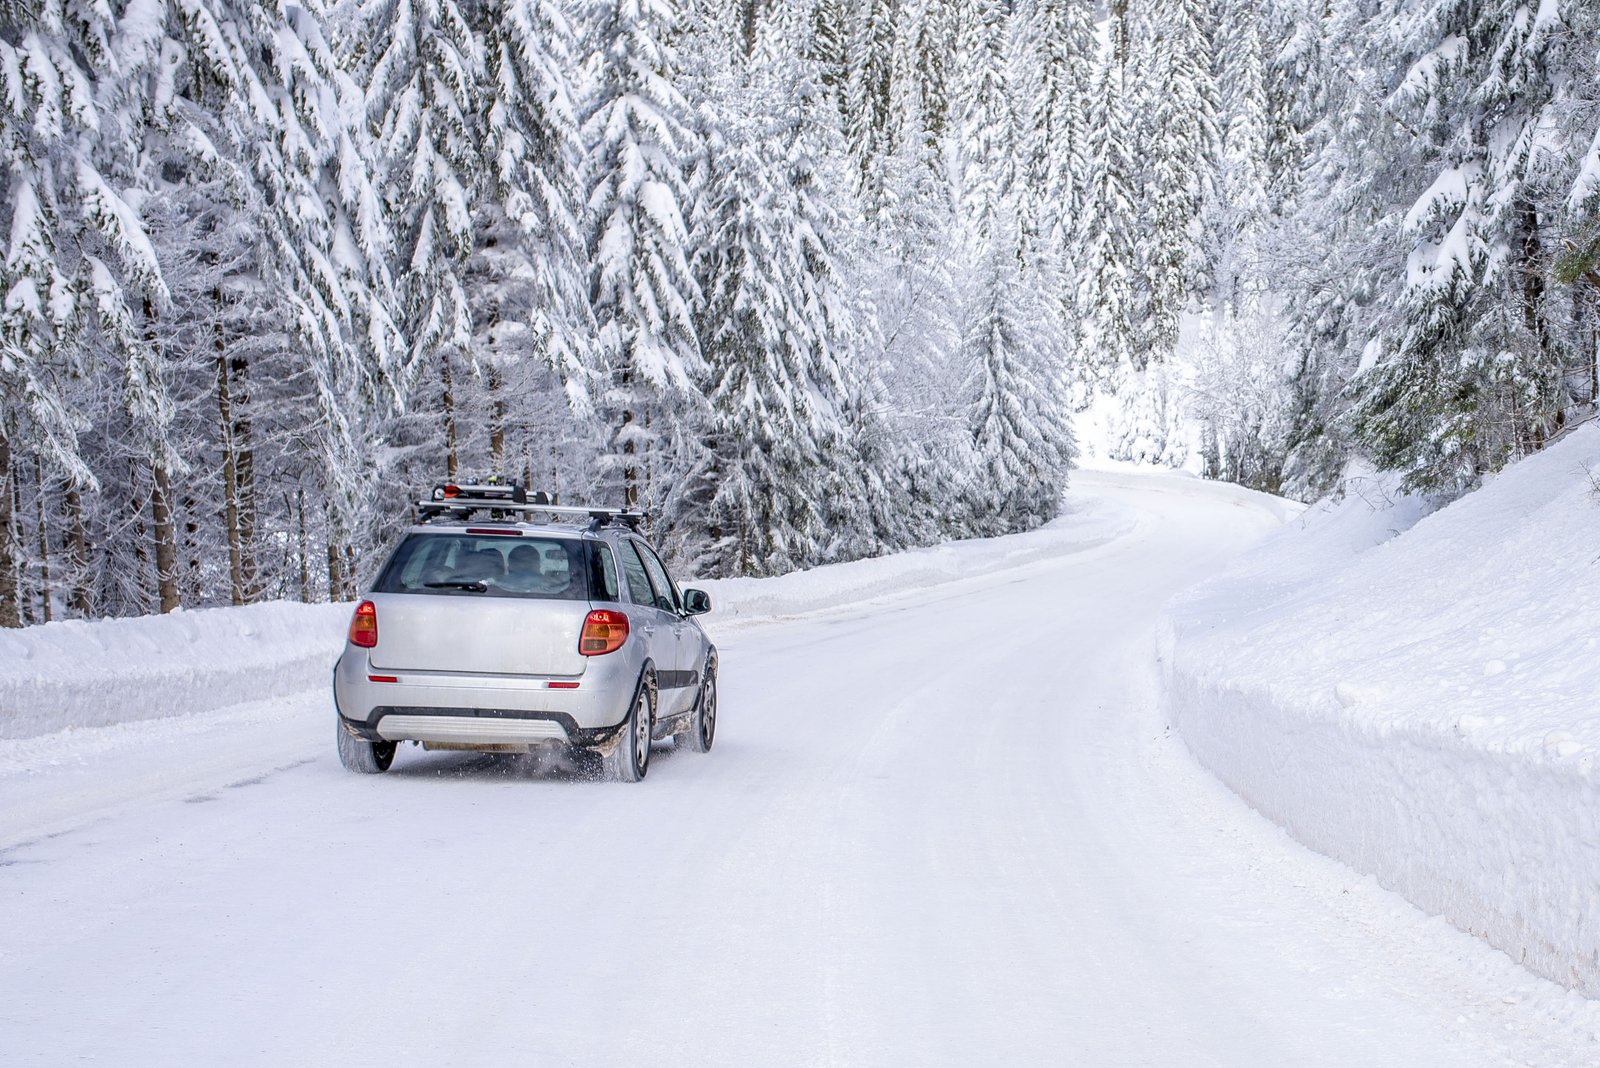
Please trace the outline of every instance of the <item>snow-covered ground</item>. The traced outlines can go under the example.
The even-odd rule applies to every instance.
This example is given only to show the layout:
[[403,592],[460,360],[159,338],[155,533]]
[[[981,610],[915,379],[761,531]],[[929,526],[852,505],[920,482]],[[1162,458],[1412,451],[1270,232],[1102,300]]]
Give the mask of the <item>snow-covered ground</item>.
[[718,588],[723,677],[721,737],[708,757],[662,749],[642,786],[587,782],[534,759],[403,751],[387,777],[349,776],[332,755],[332,711],[323,688],[208,712],[0,741],[0,1061],[8,1064],[437,1064],[950,1065],[993,1064],[1390,1066],[1593,1065],[1600,1056],[1600,1006],[1547,982],[1336,862],[1299,847],[1198,767],[1163,719],[1152,641],[1161,602],[1282,522],[1281,505],[1190,478],[1080,472],[1066,519],[1030,539],[959,546],[837,573]]
[[1543,974],[1600,998],[1600,654],[1600,499],[1590,472],[1600,473],[1600,428],[1588,427],[1497,476],[1487,487],[1430,516],[1424,503],[1390,493],[1381,479],[1358,480],[1342,502],[1320,506],[1175,603],[1163,629],[1173,720],[1200,759],[1252,804],[1315,849],[1345,861],[1425,908],[1492,942]]

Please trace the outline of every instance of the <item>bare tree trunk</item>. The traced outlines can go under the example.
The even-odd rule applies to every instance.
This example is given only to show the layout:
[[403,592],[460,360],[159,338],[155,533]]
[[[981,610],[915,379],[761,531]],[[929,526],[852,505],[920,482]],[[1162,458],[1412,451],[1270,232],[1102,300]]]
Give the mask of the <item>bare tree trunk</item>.
[[[623,507],[629,509],[634,508],[638,499],[638,470],[634,457],[636,450],[634,440],[630,431],[636,416],[631,409],[625,409],[621,414],[621,425],[618,436],[623,437]],[[626,396],[630,391],[632,376],[631,370],[623,370],[621,377],[622,393]]]
[[[640,480],[642,488],[636,497],[648,501],[651,493],[656,483],[655,458],[655,450],[647,450],[643,459],[643,472]],[[652,429],[652,423],[648,411],[644,419],[644,423],[647,433]],[[637,499],[634,505],[630,503],[630,507],[636,507]]]
[[[1549,364],[1551,347],[1548,327],[1542,315],[1545,290],[1543,257],[1539,237],[1539,221],[1537,212],[1531,204],[1526,204],[1522,214],[1523,239],[1521,248],[1522,260],[1523,317],[1525,326],[1538,344],[1541,364]],[[1526,452],[1539,451],[1547,442],[1546,413],[1535,411],[1527,421],[1523,434]],[[1554,415],[1556,428],[1560,427],[1564,414],[1559,408]]]
[[1591,332],[1590,342],[1589,375],[1589,398],[1591,405],[1600,406],[1600,331]]
[[[243,573],[237,473],[233,436],[232,402],[227,358],[223,350],[225,343],[223,328],[219,320],[215,332],[217,359],[217,393],[219,409],[226,534],[228,549],[231,596],[231,603],[237,606],[245,603],[245,586]],[[214,290],[214,298],[220,302],[220,292]]]
[[743,54],[747,58],[753,55],[755,48],[762,12],[764,5],[757,0],[738,0],[737,17],[740,29],[740,37],[743,48]]
[[17,628],[22,625],[18,577],[18,556],[15,538],[15,518],[13,514],[11,484],[13,477],[9,440],[0,435],[0,627]]
[[70,484],[63,497],[67,518],[66,540],[67,560],[70,576],[69,608],[81,618],[91,618],[94,613],[94,607],[88,582],[90,544],[84,520],[82,499],[79,490]]
[[458,448],[457,425],[450,360],[448,352],[441,352],[440,365],[442,384],[441,404],[444,418],[447,478],[453,482],[458,476]]
[[36,621],[33,603],[33,588],[31,568],[24,554],[25,534],[23,527],[24,506],[21,490],[22,473],[20,459],[13,469],[11,479],[11,512],[15,526],[14,538],[17,584],[17,598],[22,625],[31,627]]
[[170,474],[163,462],[152,464],[152,490],[151,497],[157,588],[160,612],[165,615],[182,607],[179,593],[176,526],[173,509]]
[[48,532],[44,502],[46,486],[41,457],[35,455],[35,468],[37,493],[35,499],[36,513],[37,540],[40,563],[40,589],[42,602],[41,611],[43,622],[52,622],[53,614]]
[[298,530],[298,552],[300,599],[302,603],[310,603],[312,598],[309,564],[309,546],[305,516],[305,496],[303,488],[297,490],[296,503]]
[[344,599],[353,599],[357,592],[358,577],[355,550],[353,544],[347,542],[344,547],[345,556],[344,577],[345,582]]
[[1523,312],[1526,327],[1538,342],[1542,355],[1549,355],[1549,333],[1541,315],[1545,287],[1543,255],[1539,239],[1537,211],[1529,204],[1524,210],[1522,219],[1523,235],[1522,249],[1523,299]]
[[[172,499],[171,474],[163,440],[152,441],[150,467],[151,483],[150,494],[156,598],[160,614],[167,614],[180,608],[177,531]],[[158,358],[164,358],[162,344],[155,332],[156,310],[148,295],[143,302],[145,324],[144,337]]]
[[505,421],[506,409],[502,377],[499,370],[490,362],[487,367],[488,385],[491,397],[490,426],[491,469],[493,474],[500,475],[504,474],[505,450]]
[[[135,574],[139,580],[137,587],[139,594],[137,609],[140,614],[148,613],[150,602],[149,598],[151,573],[149,569],[150,559],[145,545],[149,535],[144,518],[145,500],[137,496],[132,503],[133,527],[132,546],[136,563]],[[140,487],[138,467],[130,458],[128,485],[131,492],[138,493]]]
[[200,604],[205,596],[204,579],[200,555],[198,513],[198,506],[193,496],[186,492],[181,499],[181,509],[185,517],[183,528],[183,547],[187,556],[186,571],[189,598],[191,603]]
[[1113,57],[1119,67],[1125,67],[1129,56],[1130,37],[1129,33],[1128,0],[1110,0],[1110,14],[1113,21],[1110,36]]
[[238,495],[238,509],[241,575],[245,601],[250,604],[260,599],[259,567],[257,539],[257,501],[253,446],[253,424],[250,417],[249,372],[248,358],[242,355],[234,355],[229,362],[234,415],[231,437],[236,449],[235,461]]
[[328,601],[337,601],[341,599],[341,593],[343,586],[341,554],[338,547],[334,542],[330,531],[327,553]]
[[328,601],[341,601],[344,586],[343,569],[343,553],[336,534],[337,526],[331,503],[329,504],[326,519],[326,531],[327,535],[326,546],[328,593]]

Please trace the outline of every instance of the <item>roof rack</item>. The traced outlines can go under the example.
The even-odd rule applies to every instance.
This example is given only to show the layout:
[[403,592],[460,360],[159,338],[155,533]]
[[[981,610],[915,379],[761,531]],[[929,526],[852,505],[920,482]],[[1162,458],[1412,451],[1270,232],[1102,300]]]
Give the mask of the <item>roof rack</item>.
[[648,519],[648,513],[624,508],[602,508],[582,506],[561,506],[553,504],[549,495],[541,491],[529,495],[520,484],[492,480],[481,484],[440,483],[434,487],[430,499],[416,501],[418,523],[425,524],[441,518],[463,522],[478,513],[488,513],[491,518],[508,518],[514,514],[540,514],[555,517],[581,517],[589,519],[589,530],[597,530],[611,523],[617,523],[637,532]]

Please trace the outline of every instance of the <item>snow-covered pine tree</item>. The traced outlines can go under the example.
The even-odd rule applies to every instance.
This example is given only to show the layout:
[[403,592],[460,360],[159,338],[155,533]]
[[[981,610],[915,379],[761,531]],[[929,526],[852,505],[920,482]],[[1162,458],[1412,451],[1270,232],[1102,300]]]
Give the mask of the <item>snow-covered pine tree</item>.
[[949,40],[933,37],[949,23],[950,13],[944,0],[905,0],[900,9],[890,71],[889,133],[882,162],[884,203],[881,211],[864,211],[867,221],[884,240],[905,236],[914,241],[925,235],[927,219],[919,214],[924,201],[937,185],[940,198],[948,205],[950,192],[944,157],[944,128],[948,105],[944,81],[948,68]]
[[162,5],[149,3],[126,12],[116,24],[116,74],[96,87],[100,127],[93,146],[96,173],[104,179],[104,186],[91,191],[87,206],[91,219],[127,214],[116,223],[117,233],[138,233],[137,253],[145,265],[123,277],[97,256],[91,260],[89,300],[95,329],[94,348],[101,350],[104,363],[119,370],[121,402],[127,430],[121,443],[128,453],[129,481],[147,489],[150,544],[138,547],[153,558],[150,588],[162,613],[179,608],[176,563],[176,529],[171,481],[187,469],[171,438],[174,413],[157,321],[168,312],[172,299],[141,210],[149,183],[141,140],[145,123],[160,124],[165,109],[160,90],[173,56],[163,40]]
[[1413,133],[1404,156],[1368,180],[1370,194],[1380,195],[1379,180],[1414,198],[1399,223],[1407,251],[1405,288],[1397,294],[1400,319],[1383,337],[1375,363],[1354,381],[1356,432],[1382,466],[1402,470],[1410,486],[1455,492],[1470,487],[1482,474],[1540,446],[1572,401],[1560,373],[1568,357],[1557,351],[1544,279],[1548,253],[1537,204],[1546,175],[1538,155],[1553,93],[1543,54],[1560,23],[1555,5],[1496,0],[1478,5],[1450,5],[1374,17],[1367,29],[1393,74],[1391,95],[1373,121],[1398,122]]
[[[854,559],[879,553],[887,546],[902,544],[893,511],[902,504],[893,451],[884,447],[880,413],[882,388],[873,354],[877,350],[876,311],[862,284],[862,264],[868,245],[866,223],[845,181],[845,143],[830,122],[816,73],[786,37],[773,34],[755,61],[778,79],[768,78],[782,147],[779,212],[791,222],[784,232],[793,279],[789,287],[796,338],[789,343],[801,345],[806,386],[815,407],[818,450],[815,490],[820,499],[826,535],[811,554],[810,561]],[[893,149],[893,124],[885,148]]]
[[[841,167],[825,189],[819,171],[830,167],[826,143],[832,109],[781,22],[769,20],[757,30],[754,53],[699,81],[716,91],[700,106],[706,151],[699,156],[693,266],[704,297],[697,320],[706,367],[704,382],[711,409],[699,433],[696,463],[669,509],[669,522],[687,544],[700,544],[693,569],[710,574],[772,574],[810,563],[873,551],[877,546],[865,497],[865,480],[847,414],[857,391],[854,368],[862,308],[849,296],[836,259],[842,216],[829,198],[845,195],[850,184]],[[707,27],[698,36],[701,69],[715,64],[716,34]]]
[[85,286],[88,265],[74,254],[74,232],[82,223],[71,216],[76,200],[71,162],[77,142],[86,137],[95,120],[90,84],[65,44],[34,31],[16,47],[0,37],[0,73],[9,107],[0,112],[0,142],[9,195],[0,201],[0,217],[9,236],[0,282],[6,296],[0,316],[0,535],[0,626],[21,626],[19,575],[22,552],[18,529],[19,472],[28,450],[67,471],[76,485],[91,486],[95,480],[81,456],[78,436],[82,426],[66,397],[66,383],[84,367],[78,294]]
[[[483,183],[472,204],[474,249],[461,268],[461,280],[472,314],[472,374],[453,376],[451,385],[459,465],[469,474],[517,477],[548,492],[595,495],[591,475],[596,375],[582,242],[581,140],[576,116],[575,31],[557,0],[487,0],[465,9],[484,48],[485,79],[478,100],[484,166]],[[399,483],[425,483],[439,473],[424,466],[437,461],[435,429],[413,415],[398,422],[392,432],[418,447]]]
[[1015,193],[1018,141],[1012,109],[1008,47],[1008,15],[1000,0],[959,0],[956,19],[958,28],[953,157],[958,209],[963,227],[976,247],[982,247],[994,229],[1003,204]]
[[452,385],[462,359],[471,368],[472,312],[461,277],[464,263],[474,248],[473,208],[488,176],[479,118],[487,80],[484,44],[457,0],[362,0],[351,33],[355,71],[366,92],[366,112],[380,146],[381,191],[396,240],[397,292],[406,313],[404,324],[410,347],[407,362],[414,375],[430,369],[437,377],[445,430],[444,450],[448,474],[455,477],[459,461]]
[[849,55],[855,6],[852,0],[774,0],[772,7],[780,10],[777,17],[783,18],[782,10],[792,5],[795,10],[809,14],[809,33],[806,39],[806,57],[814,65],[826,94],[837,108],[840,122],[847,121],[849,73]]
[[[257,572],[257,398],[270,407],[284,381],[307,382],[310,394],[279,410],[299,412],[302,421],[284,433],[314,445],[311,478],[294,480],[327,505],[328,560],[345,560],[371,529],[367,513],[374,470],[370,410],[403,402],[410,374],[388,260],[393,248],[360,86],[339,62],[320,0],[285,8],[253,0],[188,0],[177,13],[173,33],[188,61],[177,67],[165,165],[184,185],[221,187],[237,212],[255,219],[253,255],[216,248],[229,266],[212,292],[215,310],[216,407],[225,426],[222,439],[225,514],[235,601],[256,599],[263,591]],[[353,582],[343,565],[329,571],[329,592],[340,597]],[[252,365],[251,353],[288,359],[265,375]],[[279,545],[289,536],[290,516],[279,510],[275,520]],[[288,335],[285,346],[259,348],[258,338]]]
[[12,595],[0,609],[0,625],[18,625],[17,465],[29,455],[65,476],[75,494],[94,490],[97,482],[78,445],[86,423],[68,398],[75,379],[93,370],[95,351],[118,370],[126,409],[138,416],[154,461],[172,461],[165,431],[171,415],[157,356],[135,316],[165,309],[168,297],[160,266],[135,205],[123,193],[137,167],[138,136],[144,107],[144,75],[160,55],[160,10],[143,7],[119,14],[104,8],[79,9],[52,2],[24,11],[16,8],[0,42],[0,83],[7,104],[0,112],[0,161],[9,191],[0,208],[8,242],[0,279],[5,298],[0,316],[0,438],[6,442],[0,479],[11,499],[0,517],[0,582]]
[[1090,161],[1089,98],[1093,84],[1095,51],[1094,21],[1091,6],[1071,0],[1037,0],[1032,7],[1032,30],[1027,39],[1037,83],[1031,98],[1033,106],[1023,133],[1029,178],[1040,213],[1039,228],[1063,268],[1066,291],[1062,295],[1064,310],[1072,310],[1078,225],[1083,208],[1083,188]]
[[1088,392],[1098,388],[1111,389],[1132,370],[1144,366],[1148,351],[1142,331],[1134,319],[1138,232],[1130,119],[1127,109],[1126,60],[1129,44],[1126,3],[1114,4],[1110,38],[1101,58],[1091,120],[1092,155],[1078,239],[1082,254],[1078,288],[1079,357],[1077,365],[1082,382],[1079,404],[1088,403]]
[[1329,94],[1339,90],[1325,81],[1330,45],[1325,36],[1331,7],[1325,0],[1270,0],[1259,17],[1266,69],[1266,93],[1269,121],[1267,170],[1270,176],[1269,200],[1275,213],[1298,201],[1312,145],[1308,137],[1328,108]]
[[1369,59],[1365,5],[1341,0],[1325,12],[1319,0],[1310,18],[1297,23],[1296,33],[1310,38],[1297,45],[1299,68],[1320,90],[1302,99],[1294,120],[1304,160],[1299,174],[1281,174],[1278,189],[1294,193],[1283,200],[1284,212],[1274,220],[1267,244],[1276,263],[1274,289],[1284,297],[1284,338],[1291,396],[1284,468],[1284,492],[1300,499],[1313,499],[1335,489],[1353,447],[1345,386],[1360,365],[1388,307],[1375,295],[1398,288],[1400,266],[1373,250],[1392,229],[1387,219],[1395,209],[1393,193],[1374,199],[1363,186],[1366,173],[1390,166],[1404,151],[1405,133],[1391,123],[1374,127],[1370,118],[1379,108],[1386,91]]
[[884,211],[883,159],[892,151],[892,113],[894,58],[902,6],[900,0],[862,0],[863,10],[853,24],[847,55],[847,82],[844,98],[844,132],[857,169],[857,197],[869,219]]
[[651,483],[651,471],[667,460],[681,435],[684,412],[705,403],[692,385],[703,367],[691,309],[699,296],[687,261],[688,237],[682,214],[689,195],[684,174],[695,152],[684,98],[674,83],[675,65],[671,42],[676,18],[670,0],[599,0],[591,10],[591,84],[581,114],[586,153],[583,171],[587,205],[585,248],[590,261],[589,294],[596,322],[599,365],[610,378],[599,405],[609,427],[608,459],[628,506],[651,502],[659,493]]
[[865,362],[871,381],[862,401],[881,411],[882,432],[865,430],[857,435],[863,447],[877,450],[868,467],[879,474],[883,492],[871,498],[877,515],[874,526],[889,545],[919,544],[964,532],[958,504],[971,473],[971,440],[958,414],[970,400],[960,350],[960,307],[955,274],[960,235],[946,159],[945,116],[948,111],[944,85],[950,41],[942,29],[951,12],[944,0],[913,0],[903,8],[894,60],[891,153],[883,162],[886,210],[870,221],[871,250],[861,249],[862,275],[868,278],[878,341],[872,357]]
[[1259,292],[1264,282],[1257,245],[1271,211],[1269,161],[1272,137],[1263,24],[1259,5],[1251,0],[1225,0],[1218,21],[1218,60],[1222,121],[1218,179],[1210,229],[1217,246],[1213,303],[1224,308],[1237,308]]
[[1211,72],[1211,46],[1205,6],[1198,0],[1164,0],[1147,11],[1141,23],[1152,36],[1138,69],[1149,82],[1147,123],[1141,124],[1148,132],[1144,188],[1141,196],[1148,233],[1144,238],[1142,261],[1151,347],[1150,360],[1161,361],[1171,355],[1177,345],[1180,315],[1209,275],[1209,252],[1200,245],[1202,210],[1212,193],[1211,169],[1216,150],[1217,88]]
[[[574,61],[575,38],[564,12],[554,0],[488,0],[475,10],[486,49],[484,148],[491,193],[476,205],[480,233],[476,254],[485,259],[504,257],[489,295],[472,292],[478,331],[499,364],[531,357],[540,359],[558,375],[570,404],[581,413],[592,409],[593,363],[587,351],[592,330],[582,278],[580,167],[582,151],[569,72]],[[498,288],[518,283],[526,292],[513,297]]]
[[[941,143],[947,132],[954,103],[955,60],[954,51],[958,21],[958,6],[961,0],[912,0],[918,4],[919,18],[904,20],[907,26],[915,25],[917,31],[906,39],[914,58],[911,67],[915,69],[916,93],[923,125],[933,143]],[[897,69],[905,69],[906,64],[900,64]]]
[[1064,346],[1056,306],[1047,286],[1039,286],[1024,270],[1020,232],[1009,204],[1003,204],[987,240],[967,317],[962,350],[979,377],[979,393],[969,426],[977,461],[976,474],[969,486],[966,511],[975,532],[992,535],[1030,529],[1057,515],[1075,450],[1062,385],[1064,376],[1058,365]]
[[1560,71],[1551,108],[1564,158],[1575,166],[1552,184],[1556,199],[1545,211],[1559,220],[1561,251],[1555,263],[1555,279],[1567,289],[1573,313],[1565,330],[1567,342],[1581,358],[1572,370],[1580,380],[1574,392],[1586,401],[1575,414],[1579,420],[1591,416],[1600,405],[1600,45],[1600,10],[1590,5],[1566,9],[1568,32],[1553,43],[1548,61]]
[[1033,277],[1029,240],[1017,212],[1026,178],[1025,163],[1018,165],[1019,134],[1010,81],[1013,65],[1010,17],[995,0],[964,0],[958,9],[957,92],[952,120],[960,225],[972,270],[965,274],[961,360],[978,382],[968,427],[975,464],[963,503],[966,523],[976,532],[992,534],[1032,527],[1056,514],[1072,449],[1058,367],[1065,352],[1053,273]]
[[1210,319],[1198,344],[1188,406],[1195,421],[1200,424],[1204,442],[1205,474],[1271,493],[1280,493],[1293,429],[1293,384],[1284,373],[1282,326],[1276,317],[1260,304],[1251,303],[1241,313],[1227,308]]

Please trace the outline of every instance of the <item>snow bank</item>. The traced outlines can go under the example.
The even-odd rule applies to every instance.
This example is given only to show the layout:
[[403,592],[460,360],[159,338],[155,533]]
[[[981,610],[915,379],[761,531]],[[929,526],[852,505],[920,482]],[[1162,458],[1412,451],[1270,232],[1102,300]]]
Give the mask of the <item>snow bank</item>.
[[[858,604],[863,601],[975,577],[1061,555],[1085,551],[1123,536],[1137,524],[1133,510],[1101,497],[1070,494],[1059,518],[1031,532],[994,538],[958,541],[886,556],[818,567],[775,577],[691,581],[712,595],[714,610],[707,623],[714,631],[733,625],[786,618],[795,615]],[[1094,473],[1078,473],[1073,478],[1093,483]]]
[[[0,634],[0,738],[28,738],[62,730],[199,713],[329,686],[329,672],[342,647],[351,604],[313,605],[282,602],[237,608],[221,608],[134,619],[60,622]],[[708,621],[712,630],[850,604],[996,571],[1111,541],[1134,525],[1133,512],[1100,498],[1071,499],[1062,517],[1039,530],[1018,536],[962,542],[880,558],[818,568],[775,578],[695,582],[712,593],[716,612]]]
[[316,605],[276,602],[237,608],[210,609],[131,619],[55,622],[18,631],[0,631],[0,738],[25,738],[65,729],[204,712],[245,702],[329,685],[329,672],[342,646],[351,608],[349,604]]
[[1422,502],[1387,493],[1379,480],[1362,481],[1340,502],[1317,507],[1215,578],[1168,605],[1160,636],[1171,717],[1196,755],[1236,792],[1303,842],[1370,874],[1424,908],[1485,939],[1549,978],[1600,998],[1600,733],[1600,538],[1600,506],[1588,472],[1600,472],[1600,428],[1589,427],[1498,476],[1483,489],[1432,515]]

